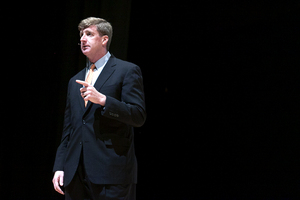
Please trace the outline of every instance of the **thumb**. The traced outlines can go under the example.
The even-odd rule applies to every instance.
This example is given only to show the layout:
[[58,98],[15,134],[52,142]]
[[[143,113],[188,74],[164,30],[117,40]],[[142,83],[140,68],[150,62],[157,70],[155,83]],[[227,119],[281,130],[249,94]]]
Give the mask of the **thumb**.
[[61,176],[59,180],[60,184],[60,186],[63,186],[63,177]]

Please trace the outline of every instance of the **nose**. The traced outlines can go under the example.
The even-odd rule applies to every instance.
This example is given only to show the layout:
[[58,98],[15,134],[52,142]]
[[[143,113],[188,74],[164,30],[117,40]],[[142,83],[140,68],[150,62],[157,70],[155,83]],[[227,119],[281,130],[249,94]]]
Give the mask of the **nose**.
[[85,42],[86,41],[86,37],[85,34],[83,34],[80,39],[81,42]]

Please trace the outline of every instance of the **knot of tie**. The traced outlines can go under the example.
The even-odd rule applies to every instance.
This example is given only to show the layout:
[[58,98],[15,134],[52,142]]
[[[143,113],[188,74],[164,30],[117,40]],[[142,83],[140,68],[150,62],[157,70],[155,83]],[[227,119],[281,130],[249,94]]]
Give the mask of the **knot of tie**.
[[90,69],[94,70],[95,68],[95,64],[92,64],[90,68]]
[[92,80],[95,67],[95,64],[92,64],[89,71],[88,75],[85,81],[89,83],[90,85]]

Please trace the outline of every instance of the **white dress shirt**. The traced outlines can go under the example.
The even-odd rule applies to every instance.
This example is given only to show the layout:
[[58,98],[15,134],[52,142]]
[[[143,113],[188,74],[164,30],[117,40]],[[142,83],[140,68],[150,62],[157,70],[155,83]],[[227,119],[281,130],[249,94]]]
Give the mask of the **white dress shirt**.
[[[109,59],[111,55],[110,52],[106,52],[108,53],[104,55],[104,56],[94,63],[95,65],[93,77],[91,83],[91,84],[93,87],[96,81],[103,69]],[[91,61],[87,62],[86,72],[85,79],[85,81],[87,77],[91,66],[93,64],[90,62]]]

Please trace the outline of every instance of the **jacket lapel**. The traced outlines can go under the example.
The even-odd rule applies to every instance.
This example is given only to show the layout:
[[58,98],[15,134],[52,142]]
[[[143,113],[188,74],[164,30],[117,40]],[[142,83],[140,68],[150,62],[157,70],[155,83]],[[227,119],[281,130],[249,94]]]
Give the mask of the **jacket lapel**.
[[[106,82],[113,73],[115,70],[114,66],[116,65],[115,60],[115,58],[112,54],[110,58],[104,67],[102,71],[97,79],[97,80],[94,85],[95,89],[98,91],[100,91],[105,82]],[[89,100],[86,109],[87,110],[92,103]],[[81,95],[80,97],[82,98]]]
[[[74,87],[76,87],[76,91],[79,91],[75,93],[77,93],[77,97],[80,107],[82,110],[83,112],[85,108],[84,105],[84,101],[82,97],[80,92],[80,88],[84,87],[82,85],[75,82],[76,86]],[[75,80],[83,80],[84,82],[85,78],[86,68],[84,68],[78,75]]]

